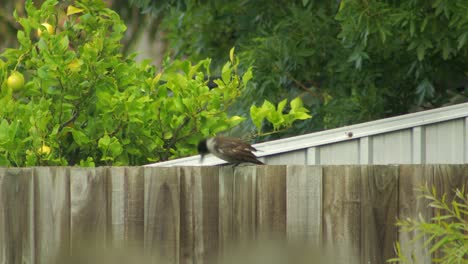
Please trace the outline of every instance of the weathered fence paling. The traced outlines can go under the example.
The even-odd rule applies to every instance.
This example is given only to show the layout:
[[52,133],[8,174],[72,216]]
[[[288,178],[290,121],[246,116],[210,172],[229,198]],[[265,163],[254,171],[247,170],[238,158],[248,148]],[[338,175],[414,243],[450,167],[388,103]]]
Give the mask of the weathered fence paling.
[[48,167],[28,168],[0,168],[0,263],[50,263],[56,255],[76,252],[84,240],[89,247],[137,248],[168,263],[214,263],[219,261],[233,242],[246,242],[258,239],[298,241],[326,245],[332,249],[347,248],[335,251],[339,263],[383,263],[394,255],[393,243],[398,240],[406,254],[413,250],[421,263],[431,263],[422,244],[409,244],[410,234],[398,232],[395,222],[397,218],[416,217],[420,214],[427,218],[434,215],[427,203],[418,198],[417,188],[424,184],[437,186],[438,192],[453,195],[453,190],[468,183],[468,165],[382,165],[378,166],[282,166],[198,167],[115,167],[103,168]]

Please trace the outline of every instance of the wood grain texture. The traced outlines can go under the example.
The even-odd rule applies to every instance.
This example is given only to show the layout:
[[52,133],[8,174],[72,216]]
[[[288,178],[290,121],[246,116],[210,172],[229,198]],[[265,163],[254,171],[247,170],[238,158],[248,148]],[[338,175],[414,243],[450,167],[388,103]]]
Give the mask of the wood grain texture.
[[398,232],[395,223],[398,216],[398,166],[363,166],[361,170],[362,181],[361,230],[361,263],[385,263],[386,260],[395,256],[393,246],[398,237]]
[[84,247],[89,248],[97,247],[106,243],[107,229],[107,207],[108,203],[107,198],[107,169],[103,167],[99,168],[82,168],[74,167],[70,169],[70,192],[71,214],[70,218],[71,224],[71,249],[72,253],[80,250]]
[[[420,193],[417,189],[421,188],[423,185],[432,186],[434,179],[434,167],[431,165],[417,166],[419,165],[403,165],[399,167],[399,218],[404,219],[408,218],[417,219],[421,216],[428,221],[432,215],[432,210],[428,206],[428,201],[419,198]],[[401,246],[403,255],[412,257],[416,263],[427,264],[431,263],[430,256],[428,253],[428,249],[423,247],[423,241],[419,241],[415,243],[410,241],[416,236],[418,232],[412,232],[408,233],[404,232],[400,232],[398,236],[398,240]]]
[[108,237],[114,247],[121,248],[125,246],[125,229],[126,221],[125,217],[126,203],[127,196],[125,191],[126,185],[126,172],[125,167],[109,167],[108,188],[108,201],[111,203],[108,217],[109,229]]
[[360,240],[361,230],[361,207],[362,203],[361,192],[361,172],[359,166],[326,166],[323,171],[323,237],[325,245],[337,252],[337,258],[344,263],[359,263],[361,239]]
[[109,172],[108,183],[109,193],[108,201],[110,202],[109,221],[109,237],[114,247],[139,247],[143,246],[144,236],[144,182],[145,184],[144,169],[141,167],[110,167]]
[[224,166],[219,168],[219,231],[219,250],[223,253],[232,241],[234,236],[233,226],[234,210],[234,169],[230,166]]
[[70,181],[69,168],[63,167],[36,167],[34,171],[35,184],[34,185],[34,197],[35,241],[36,263],[53,263],[54,258],[59,254],[67,254],[70,249]]
[[268,238],[283,239],[286,235],[286,166],[257,166],[257,185],[256,191],[257,195],[256,208],[256,221],[257,235],[263,239]]
[[34,220],[33,216],[34,212],[34,188],[33,190],[34,179],[32,174],[33,170],[29,168],[0,168],[0,263],[35,263],[34,232]]
[[445,164],[443,165],[434,165],[434,177],[433,185],[437,186],[438,194],[442,194],[445,193],[448,201],[451,201],[455,196],[455,191],[457,188],[461,190],[464,185],[465,187],[465,191],[468,187],[468,166],[464,165],[449,165]]
[[87,249],[94,248],[97,253],[109,246],[123,248],[129,245],[146,248],[146,253],[156,253],[151,259],[156,263],[219,263],[226,245],[231,242],[250,242],[254,239],[283,239],[320,242],[329,247],[340,263],[381,263],[393,256],[393,241],[399,241],[404,255],[414,259],[414,263],[432,263],[423,241],[409,242],[417,233],[398,233],[394,225],[396,217],[418,219],[420,215],[428,221],[434,214],[434,209],[428,207],[428,201],[421,198],[417,189],[424,185],[436,186],[438,197],[443,193],[447,194],[447,200],[451,201],[455,189],[468,185],[468,164],[458,165],[341,166],[309,166],[297,165],[285,166],[205,167],[71,168],[67,167],[0,169],[0,263],[49,263],[56,253],[83,252],[83,241]]
[[233,205],[233,239],[238,242],[248,242],[256,238],[255,236],[256,232],[256,202],[257,192],[256,188],[257,176],[257,170],[256,166],[246,166],[242,167],[237,167],[234,173]]
[[322,239],[322,168],[318,166],[287,166],[286,193],[287,204],[286,202],[287,214],[286,218],[287,224],[287,234],[288,240],[291,240],[319,244]]
[[218,226],[219,216],[218,212],[219,200],[219,178],[218,173],[219,171],[217,167],[182,167],[180,177],[181,186],[180,203],[181,214],[180,221],[180,263],[216,263],[218,258],[218,241],[219,237]]
[[164,263],[179,263],[180,226],[180,192],[179,187],[180,183],[179,172],[179,168],[145,168],[144,175],[145,175],[144,204],[144,240],[146,253],[150,254],[154,254],[157,258],[161,258]]

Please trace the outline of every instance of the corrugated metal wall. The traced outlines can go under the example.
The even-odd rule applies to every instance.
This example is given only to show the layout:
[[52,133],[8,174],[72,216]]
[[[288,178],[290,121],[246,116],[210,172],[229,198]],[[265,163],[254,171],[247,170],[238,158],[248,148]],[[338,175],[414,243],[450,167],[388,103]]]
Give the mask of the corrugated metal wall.
[[[336,165],[363,164],[459,164],[468,163],[468,103],[390,118],[346,127],[258,144],[254,146],[261,151],[256,153],[265,164],[278,165]],[[215,165],[225,163],[214,157],[207,158],[205,164],[200,164],[198,156],[147,165],[150,166],[207,165]]]
[[355,139],[347,141],[322,145],[264,157],[264,161],[268,164],[283,164],[300,165],[304,164],[313,165],[329,165],[338,164],[342,165],[353,164],[458,164],[467,163],[467,118],[460,118],[454,120],[422,126]]

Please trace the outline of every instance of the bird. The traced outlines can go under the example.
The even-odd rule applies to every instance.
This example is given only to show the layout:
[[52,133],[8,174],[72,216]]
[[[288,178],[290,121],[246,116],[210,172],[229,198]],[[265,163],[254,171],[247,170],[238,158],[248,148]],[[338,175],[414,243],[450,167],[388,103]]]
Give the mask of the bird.
[[241,163],[251,163],[263,165],[264,163],[258,160],[256,156],[251,151],[258,151],[249,144],[240,139],[236,138],[229,137],[215,136],[216,137],[207,138],[200,141],[198,145],[198,151],[201,156],[201,162],[203,162],[204,156],[209,153],[210,153],[219,158],[233,164],[238,165]]

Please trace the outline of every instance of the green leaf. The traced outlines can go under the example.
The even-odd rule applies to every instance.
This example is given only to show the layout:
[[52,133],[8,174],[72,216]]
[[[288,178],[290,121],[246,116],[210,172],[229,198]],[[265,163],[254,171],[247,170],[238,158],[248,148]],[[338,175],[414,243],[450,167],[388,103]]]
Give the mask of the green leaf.
[[229,56],[231,63],[234,64],[234,52],[235,48],[234,47],[230,49]]
[[257,129],[257,131],[261,131],[262,125],[262,123],[265,118],[267,114],[263,110],[262,112],[262,108],[260,108],[254,105],[253,104],[250,108],[250,116],[252,120],[252,121]]
[[419,83],[416,89],[416,92],[418,96],[418,104],[420,104],[427,98],[432,98],[434,95],[435,89],[431,82],[426,78]]
[[284,108],[286,105],[288,100],[286,99],[282,100],[278,105],[278,110],[276,110],[280,113],[282,113],[284,109]]
[[42,37],[38,42],[38,46],[39,50],[43,51],[47,51],[48,47],[46,42]]
[[106,134],[104,136],[99,139],[98,144],[98,148],[104,151],[108,151],[107,150],[109,146],[111,141],[110,137]]
[[292,109],[293,110],[297,110],[301,108],[302,108],[303,104],[303,103],[300,97],[296,97],[296,98],[292,100],[290,104]]
[[221,124],[213,128],[212,129],[212,133],[215,134],[220,133],[218,132],[224,131],[230,128],[229,127],[229,126],[222,124]]
[[233,117],[229,118],[229,121],[228,121],[231,127],[237,126],[237,125],[242,122],[247,118],[238,116],[231,116]]
[[20,30],[17,33],[17,38],[19,43],[24,46],[28,46],[29,42],[29,38],[26,38],[24,31]]
[[272,124],[275,131],[276,131],[280,128],[284,121],[284,119],[283,114],[276,111],[270,111],[267,116],[267,120]]
[[410,23],[410,36],[413,37],[415,32],[415,24],[414,20],[411,20]]
[[87,157],[86,160],[80,160],[80,166],[83,167],[95,167],[96,165],[92,157]]
[[232,63],[228,62],[223,66],[221,73],[222,81],[226,84],[230,82],[231,80],[231,73],[232,71],[230,67]]
[[74,140],[78,145],[82,146],[88,144],[90,141],[87,135],[85,134],[81,131],[74,129],[72,131],[72,135]]
[[244,74],[242,78],[243,86],[245,87],[249,81],[253,78],[252,67],[249,67],[249,68]]
[[7,120],[3,119],[0,124],[0,146],[3,145],[7,144],[10,140],[9,133],[9,126],[10,126]]
[[69,47],[69,41],[68,36],[63,36],[65,37],[61,37],[59,42],[61,50],[67,50]]
[[304,112],[295,112],[294,114],[294,118],[297,120],[305,120],[311,118],[312,116]]
[[117,138],[116,137],[112,137],[111,139],[111,143],[109,145],[109,150],[111,154],[112,157],[115,158],[119,156],[123,151],[123,148],[121,144]]
[[84,11],[84,9],[78,8],[71,5],[70,4],[67,8],[67,16],[69,16],[75,14],[80,13]]
[[468,38],[468,32],[466,32],[462,34],[458,37],[457,42],[458,42],[457,46],[457,50],[461,50],[461,49],[465,44]]
[[417,54],[418,60],[421,61],[424,59],[426,48],[424,45],[419,45],[416,50]]
[[421,27],[420,32],[423,32],[425,29],[429,20],[429,17],[426,16],[421,24]]
[[165,134],[164,132],[163,138],[167,140],[171,139],[173,137],[173,133],[171,132],[166,132]]

